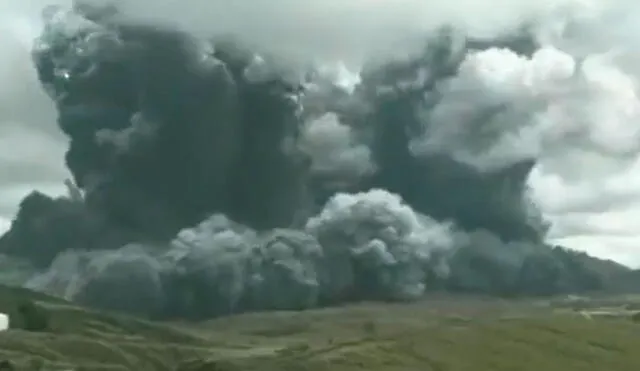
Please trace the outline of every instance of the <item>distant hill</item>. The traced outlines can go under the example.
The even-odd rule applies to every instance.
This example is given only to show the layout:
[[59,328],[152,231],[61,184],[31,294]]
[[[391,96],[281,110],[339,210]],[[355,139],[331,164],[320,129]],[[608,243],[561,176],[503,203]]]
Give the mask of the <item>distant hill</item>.
[[574,252],[575,258],[586,268],[596,273],[603,281],[603,291],[613,293],[633,293],[640,292],[640,270],[636,269],[632,269],[626,266],[611,260],[598,258],[583,252]]

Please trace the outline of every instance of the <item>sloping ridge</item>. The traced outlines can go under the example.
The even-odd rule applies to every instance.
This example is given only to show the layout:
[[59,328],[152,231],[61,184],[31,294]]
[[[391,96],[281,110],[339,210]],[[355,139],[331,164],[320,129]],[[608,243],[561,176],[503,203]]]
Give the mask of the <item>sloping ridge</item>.
[[[280,312],[245,314],[201,323],[156,323],[122,315],[94,311],[79,307],[65,301],[27,290],[0,286],[0,310],[14,317],[22,314],[18,307],[27,303],[45,315],[47,326],[37,331],[14,329],[0,333],[0,360],[8,360],[19,370],[82,370],[181,371],[384,370],[440,370],[453,371],[560,370],[567,371],[591,369],[623,371],[640,370],[640,326],[627,319],[589,319],[572,312],[554,310],[548,302],[521,301],[517,302],[453,297],[444,297],[413,304],[364,304],[302,312]],[[627,302],[640,301],[633,297],[624,297]]]

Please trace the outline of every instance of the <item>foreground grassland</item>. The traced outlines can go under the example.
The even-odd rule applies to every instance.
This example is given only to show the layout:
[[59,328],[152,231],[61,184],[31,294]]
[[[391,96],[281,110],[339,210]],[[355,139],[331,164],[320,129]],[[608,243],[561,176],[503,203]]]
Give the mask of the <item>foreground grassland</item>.
[[[15,303],[28,298],[49,314],[50,325],[47,333],[12,330],[0,334],[0,358],[12,361],[18,370],[115,370],[246,371],[328,370],[335,371],[368,370],[471,371],[534,370],[538,371],[609,370],[613,371],[640,370],[640,325],[627,318],[591,318],[548,302],[520,303],[493,300],[434,298],[421,303],[402,305],[366,304],[304,312],[284,312],[241,315],[198,324],[156,324],[122,316],[103,314],[72,306],[67,303],[21,290],[0,288],[0,311],[15,312]],[[605,303],[609,306],[625,303]],[[635,298],[624,298],[629,302]]]

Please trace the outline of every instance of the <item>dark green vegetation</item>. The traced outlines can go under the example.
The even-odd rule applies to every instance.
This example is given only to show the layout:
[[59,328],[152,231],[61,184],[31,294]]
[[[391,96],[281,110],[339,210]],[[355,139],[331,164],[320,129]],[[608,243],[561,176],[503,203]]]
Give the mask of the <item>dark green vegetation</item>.
[[11,330],[0,334],[0,358],[11,361],[17,370],[178,370],[182,371],[289,370],[429,370],[440,371],[563,370],[640,370],[640,354],[636,351],[640,345],[640,326],[627,316],[601,316],[594,311],[590,317],[577,309],[591,307],[633,307],[636,297],[527,302],[474,298],[435,297],[416,304],[365,304],[303,312],[278,312],[240,315],[197,324],[157,324],[124,316],[104,314],[80,308],[56,299],[22,290],[2,287],[0,298],[0,310],[11,313],[12,320],[21,318],[18,307],[27,303],[46,315],[46,329],[42,331]]

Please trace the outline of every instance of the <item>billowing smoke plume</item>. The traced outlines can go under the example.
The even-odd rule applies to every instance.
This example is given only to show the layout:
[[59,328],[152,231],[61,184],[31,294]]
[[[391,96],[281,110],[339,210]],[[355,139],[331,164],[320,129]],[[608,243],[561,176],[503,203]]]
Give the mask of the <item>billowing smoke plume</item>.
[[[78,4],[72,8],[52,7],[44,9],[45,29],[34,45],[33,59],[42,86],[58,108],[58,125],[71,141],[64,161],[75,179],[68,183],[70,198],[52,199],[36,192],[24,199],[10,231],[0,239],[1,252],[30,262],[38,272],[23,283],[28,287],[48,291],[88,305],[157,317],[178,316],[201,318],[250,310],[300,309],[355,300],[412,300],[435,288],[501,294],[548,294],[600,288],[599,278],[572,253],[543,244],[547,225],[530,199],[525,181],[541,156],[570,141],[574,146],[597,145],[621,156],[637,149],[637,132],[624,130],[609,134],[601,120],[614,123],[619,114],[636,115],[631,86],[618,101],[626,107],[599,107],[599,95],[616,93],[607,87],[612,78],[624,79],[599,59],[578,60],[555,47],[541,45],[529,28],[493,39],[472,39],[452,28],[436,29],[422,37],[423,49],[407,58],[368,64],[356,73],[343,66],[302,66],[267,50],[257,54],[236,39],[215,33],[210,39],[127,15],[114,7]],[[576,94],[595,98],[587,111],[571,98]],[[608,147],[608,134],[624,138],[626,146]]]

